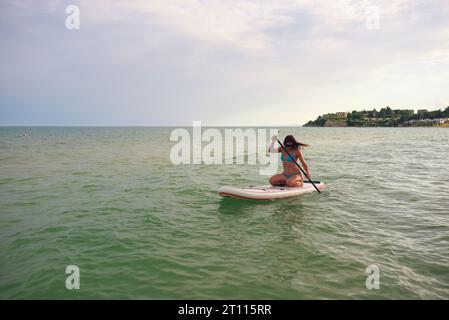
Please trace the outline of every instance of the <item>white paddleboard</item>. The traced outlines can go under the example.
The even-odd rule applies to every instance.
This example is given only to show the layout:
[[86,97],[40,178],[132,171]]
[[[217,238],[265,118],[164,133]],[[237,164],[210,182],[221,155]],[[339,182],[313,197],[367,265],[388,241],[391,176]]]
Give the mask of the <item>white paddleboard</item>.
[[[254,186],[243,188],[234,187],[228,186],[221,187],[218,191],[219,194],[224,197],[234,197],[243,199],[260,200],[276,199],[290,197],[312,192],[317,191],[312,184],[308,182],[304,182],[303,187],[294,187],[272,186]],[[315,185],[317,186],[320,191],[327,186],[323,183],[318,181],[314,181]]]

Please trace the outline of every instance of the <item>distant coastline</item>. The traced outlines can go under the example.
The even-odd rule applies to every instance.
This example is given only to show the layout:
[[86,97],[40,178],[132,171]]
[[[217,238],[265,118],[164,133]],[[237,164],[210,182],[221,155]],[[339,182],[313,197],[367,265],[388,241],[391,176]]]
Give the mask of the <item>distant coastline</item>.
[[305,124],[304,127],[449,127],[449,106],[444,110],[440,110],[429,111],[426,109],[420,109],[416,112],[412,110],[396,109],[394,110],[389,107],[383,108],[378,111],[376,109],[359,111],[332,113],[321,115],[316,119]]

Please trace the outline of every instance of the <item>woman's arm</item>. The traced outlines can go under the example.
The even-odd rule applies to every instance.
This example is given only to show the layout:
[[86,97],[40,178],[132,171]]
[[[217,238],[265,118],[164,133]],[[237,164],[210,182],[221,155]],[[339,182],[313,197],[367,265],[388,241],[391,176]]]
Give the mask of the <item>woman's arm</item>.
[[273,136],[272,139],[272,141],[269,147],[269,152],[280,152],[280,147],[276,148],[274,147],[274,143],[275,144],[277,140],[277,136]]
[[304,170],[309,178],[311,178],[310,170],[309,169],[302,155],[301,151],[298,150],[298,157],[302,165]]

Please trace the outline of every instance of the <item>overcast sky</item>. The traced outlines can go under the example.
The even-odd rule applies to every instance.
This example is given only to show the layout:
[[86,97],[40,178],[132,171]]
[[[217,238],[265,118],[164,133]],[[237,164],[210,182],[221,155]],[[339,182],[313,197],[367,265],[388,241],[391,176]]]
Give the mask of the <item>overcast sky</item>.
[[[34,1],[0,0],[0,125],[187,125],[198,119],[207,125],[299,125],[323,113],[377,107],[437,109],[449,105],[449,0],[391,0],[355,1],[301,0],[257,1],[132,0],[112,1]],[[80,10],[80,30],[66,29],[66,6],[76,4]]]

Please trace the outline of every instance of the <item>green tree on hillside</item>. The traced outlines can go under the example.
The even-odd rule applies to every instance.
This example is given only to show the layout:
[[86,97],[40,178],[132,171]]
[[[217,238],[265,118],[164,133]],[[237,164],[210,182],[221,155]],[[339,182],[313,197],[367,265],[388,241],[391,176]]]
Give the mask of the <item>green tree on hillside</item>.
[[[346,119],[346,124],[349,126],[355,126],[359,127],[364,126],[400,126],[405,124],[409,121],[414,120],[429,119],[429,120],[441,118],[449,118],[449,106],[444,109],[445,110],[424,111],[415,114],[412,110],[401,110],[399,109],[393,110],[388,106],[385,108],[381,108],[378,112],[376,109],[359,111],[354,110],[348,113]],[[324,126],[327,120],[323,116],[319,116],[316,120],[308,122],[305,126]],[[421,123],[419,124],[425,126],[427,125],[431,125],[431,120],[427,123]]]

